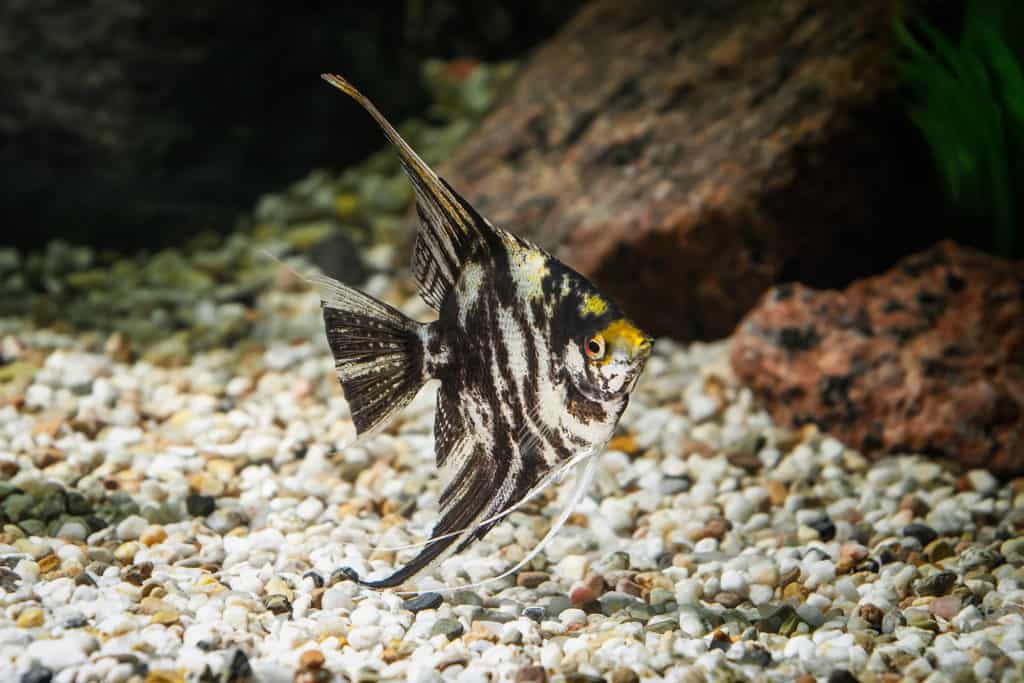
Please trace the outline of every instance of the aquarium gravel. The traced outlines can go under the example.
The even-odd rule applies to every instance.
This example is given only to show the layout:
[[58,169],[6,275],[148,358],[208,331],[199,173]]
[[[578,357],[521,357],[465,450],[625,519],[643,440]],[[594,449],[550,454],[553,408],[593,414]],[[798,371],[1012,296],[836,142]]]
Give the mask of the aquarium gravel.
[[[429,385],[389,430],[357,445],[322,331],[318,297],[284,275],[252,305],[264,333],[261,340],[198,352],[182,363],[155,364],[114,336],[34,328],[26,320],[6,320],[0,342],[0,681],[460,681],[773,681],[1018,680],[1024,670],[1024,493],[1019,481],[1002,483],[984,471],[961,472],[916,454],[872,462],[811,426],[794,431],[775,425],[730,374],[727,342],[684,346],[660,339],[615,437],[601,458],[596,484],[553,542],[519,575],[472,590],[447,590],[499,574],[542,538],[571,484],[567,481],[512,515],[476,545],[412,580],[416,596],[362,589],[333,571],[344,564],[362,573],[383,573],[406,562],[417,551],[385,549],[424,539],[435,518],[440,482],[433,463],[433,388]],[[394,280],[378,274],[364,287],[423,320],[424,306]]]

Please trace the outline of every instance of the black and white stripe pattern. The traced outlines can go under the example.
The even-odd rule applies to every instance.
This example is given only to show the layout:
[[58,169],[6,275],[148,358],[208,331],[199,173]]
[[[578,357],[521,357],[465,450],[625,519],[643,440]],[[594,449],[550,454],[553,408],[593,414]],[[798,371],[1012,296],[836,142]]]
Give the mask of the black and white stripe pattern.
[[[532,244],[492,226],[438,176],[413,151],[369,101],[339,76],[324,78],[357,100],[371,113],[397,148],[402,164],[414,186],[421,223],[413,256],[413,269],[422,298],[439,312],[439,320],[424,327],[412,321],[388,323],[409,330],[402,339],[416,341],[405,345],[375,336],[372,349],[383,368],[399,367],[441,380],[435,426],[437,466],[447,469],[448,483],[440,498],[440,516],[427,543],[413,560],[383,580],[359,582],[376,588],[399,585],[448,552],[460,552],[489,531],[508,510],[573,463],[597,453],[609,439],[650,349],[650,341],[583,277]],[[347,348],[348,369],[336,350],[343,387],[346,374],[359,378],[371,373],[337,331],[327,322],[332,349]],[[584,358],[586,340],[614,329],[628,332],[612,357]],[[393,399],[355,398],[371,405],[386,404]],[[344,321],[352,317],[343,310],[333,317]],[[407,390],[410,382],[388,381]]]

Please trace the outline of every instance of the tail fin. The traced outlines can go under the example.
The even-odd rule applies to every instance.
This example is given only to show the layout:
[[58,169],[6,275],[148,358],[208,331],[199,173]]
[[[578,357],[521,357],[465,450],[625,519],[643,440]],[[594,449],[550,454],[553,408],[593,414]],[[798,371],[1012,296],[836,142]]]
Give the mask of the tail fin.
[[380,429],[409,403],[429,377],[425,370],[423,341],[421,335],[422,324],[408,318],[391,306],[364,293],[346,286],[326,276],[316,276],[308,279],[320,290],[327,340],[335,360],[336,369],[358,436]]

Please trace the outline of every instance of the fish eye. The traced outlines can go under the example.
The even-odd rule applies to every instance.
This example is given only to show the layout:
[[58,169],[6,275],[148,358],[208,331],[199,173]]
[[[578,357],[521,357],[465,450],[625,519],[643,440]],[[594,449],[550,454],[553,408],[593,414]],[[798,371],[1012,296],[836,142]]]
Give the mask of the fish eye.
[[606,347],[604,338],[600,333],[589,338],[586,342],[584,346],[587,357],[592,360],[600,360],[605,354]]

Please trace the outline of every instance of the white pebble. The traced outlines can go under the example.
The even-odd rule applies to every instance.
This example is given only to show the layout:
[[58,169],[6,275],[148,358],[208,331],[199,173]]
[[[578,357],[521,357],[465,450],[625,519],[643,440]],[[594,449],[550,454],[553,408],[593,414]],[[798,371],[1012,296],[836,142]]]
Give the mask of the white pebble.
[[696,422],[701,422],[713,416],[720,408],[719,402],[715,399],[702,393],[698,393],[692,395],[687,398],[687,410],[691,418]]
[[804,585],[808,588],[812,590],[823,584],[827,583],[833,580],[836,574],[834,563],[828,560],[822,560],[809,563],[808,570],[808,576]]
[[582,580],[585,576],[589,567],[589,559],[583,555],[567,555],[556,566],[556,572],[560,575],[571,581]]
[[601,502],[600,511],[611,529],[618,532],[624,531],[632,527],[633,523],[633,504],[627,499],[608,497]]
[[968,472],[967,477],[972,487],[975,491],[983,496],[989,496],[999,489],[999,482],[988,470],[976,469]]
[[679,580],[675,585],[675,595],[677,603],[681,605],[693,605],[698,604],[703,595],[703,584],[699,579],[693,578]]
[[39,661],[52,670],[58,671],[86,662],[87,655],[76,638],[67,637],[56,639],[40,639],[33,642],[28,646],[27,652],[29,657]]
[[733,570],[728,570],[722,573],[720,581],[720,589],[723,591],[732,592],[742,596],[747,596],[748,584],[746,577],[741,572]]
[[33,384],[25,391],[25,404],[31,408],[44,409],[50,406],[53,400],[53,389],[48,386],[40,384]]
[[791,638],[786,644],[783,653],[785,657],[797,657],[803,660],[809,660],[814,656],[815,650],[815,645],[811,638],[805,635],[799,635]]
[[117,535],[120,540],[125,541],[134,540],[138,539],[149,525],[149,523],[145,518],[138,515],[130,515],[117,525]]
[[375,607],[369,604],[364,603],[352,612],[350,618],[352,622],[355,626],[369,626],[376,625],[380,619],[380,611]]
[[348,641],[351,646],[358,650],[368,649],[380,641],[381,633],[381,629],[376,626],[356,626],[349,631],[348,637]]
[[766,585],[754,584],[749,587],[748,594],[749,600],[755,605],[766,604],[772,600],[774,593],[774,588]]
[[351,609],[353,603],[350,591],[346,590],[339,584],[327,590],[322,597],[322,607],[325,610],[342,609]]
[[730,495],[724,507],[724,513],[726,518],[737,524],[742,524],[748,521],[753,513],[754,509],[749,499],[741,493],[735,493]]
[[324,503],[317,498],[313,497],[309,497],[302,501],[295,509],[296,515],[300,518],[308,522],[316,520],[324,510]]
[[559,620],[566,626],[585,624],[587,623],[587,615],[583,610],[576,608],[571,608],[563,611],[559,616]]
[[85,540],[88,535],[88,529],[86,525],[79,521],[71,520],[63,524],[58,531],[57,537],[80,542]]
[[240,630],[245,629],[248,617],[248,611],[240,605],[232,605],[225,608],[223,615],[224,622],[233,627]]
[[747,572],[748,580],[753,584],[762,584],[765,586],[773,587],[777,585],[779,581],[779,572],[774,562],[770,560],[763,560],[755,562],[748,568]]
[[680,610],[679,619],[680,628],[683,633],[692,638],[702,638],[708,631],[707,625],[694,608],[684,608]]

